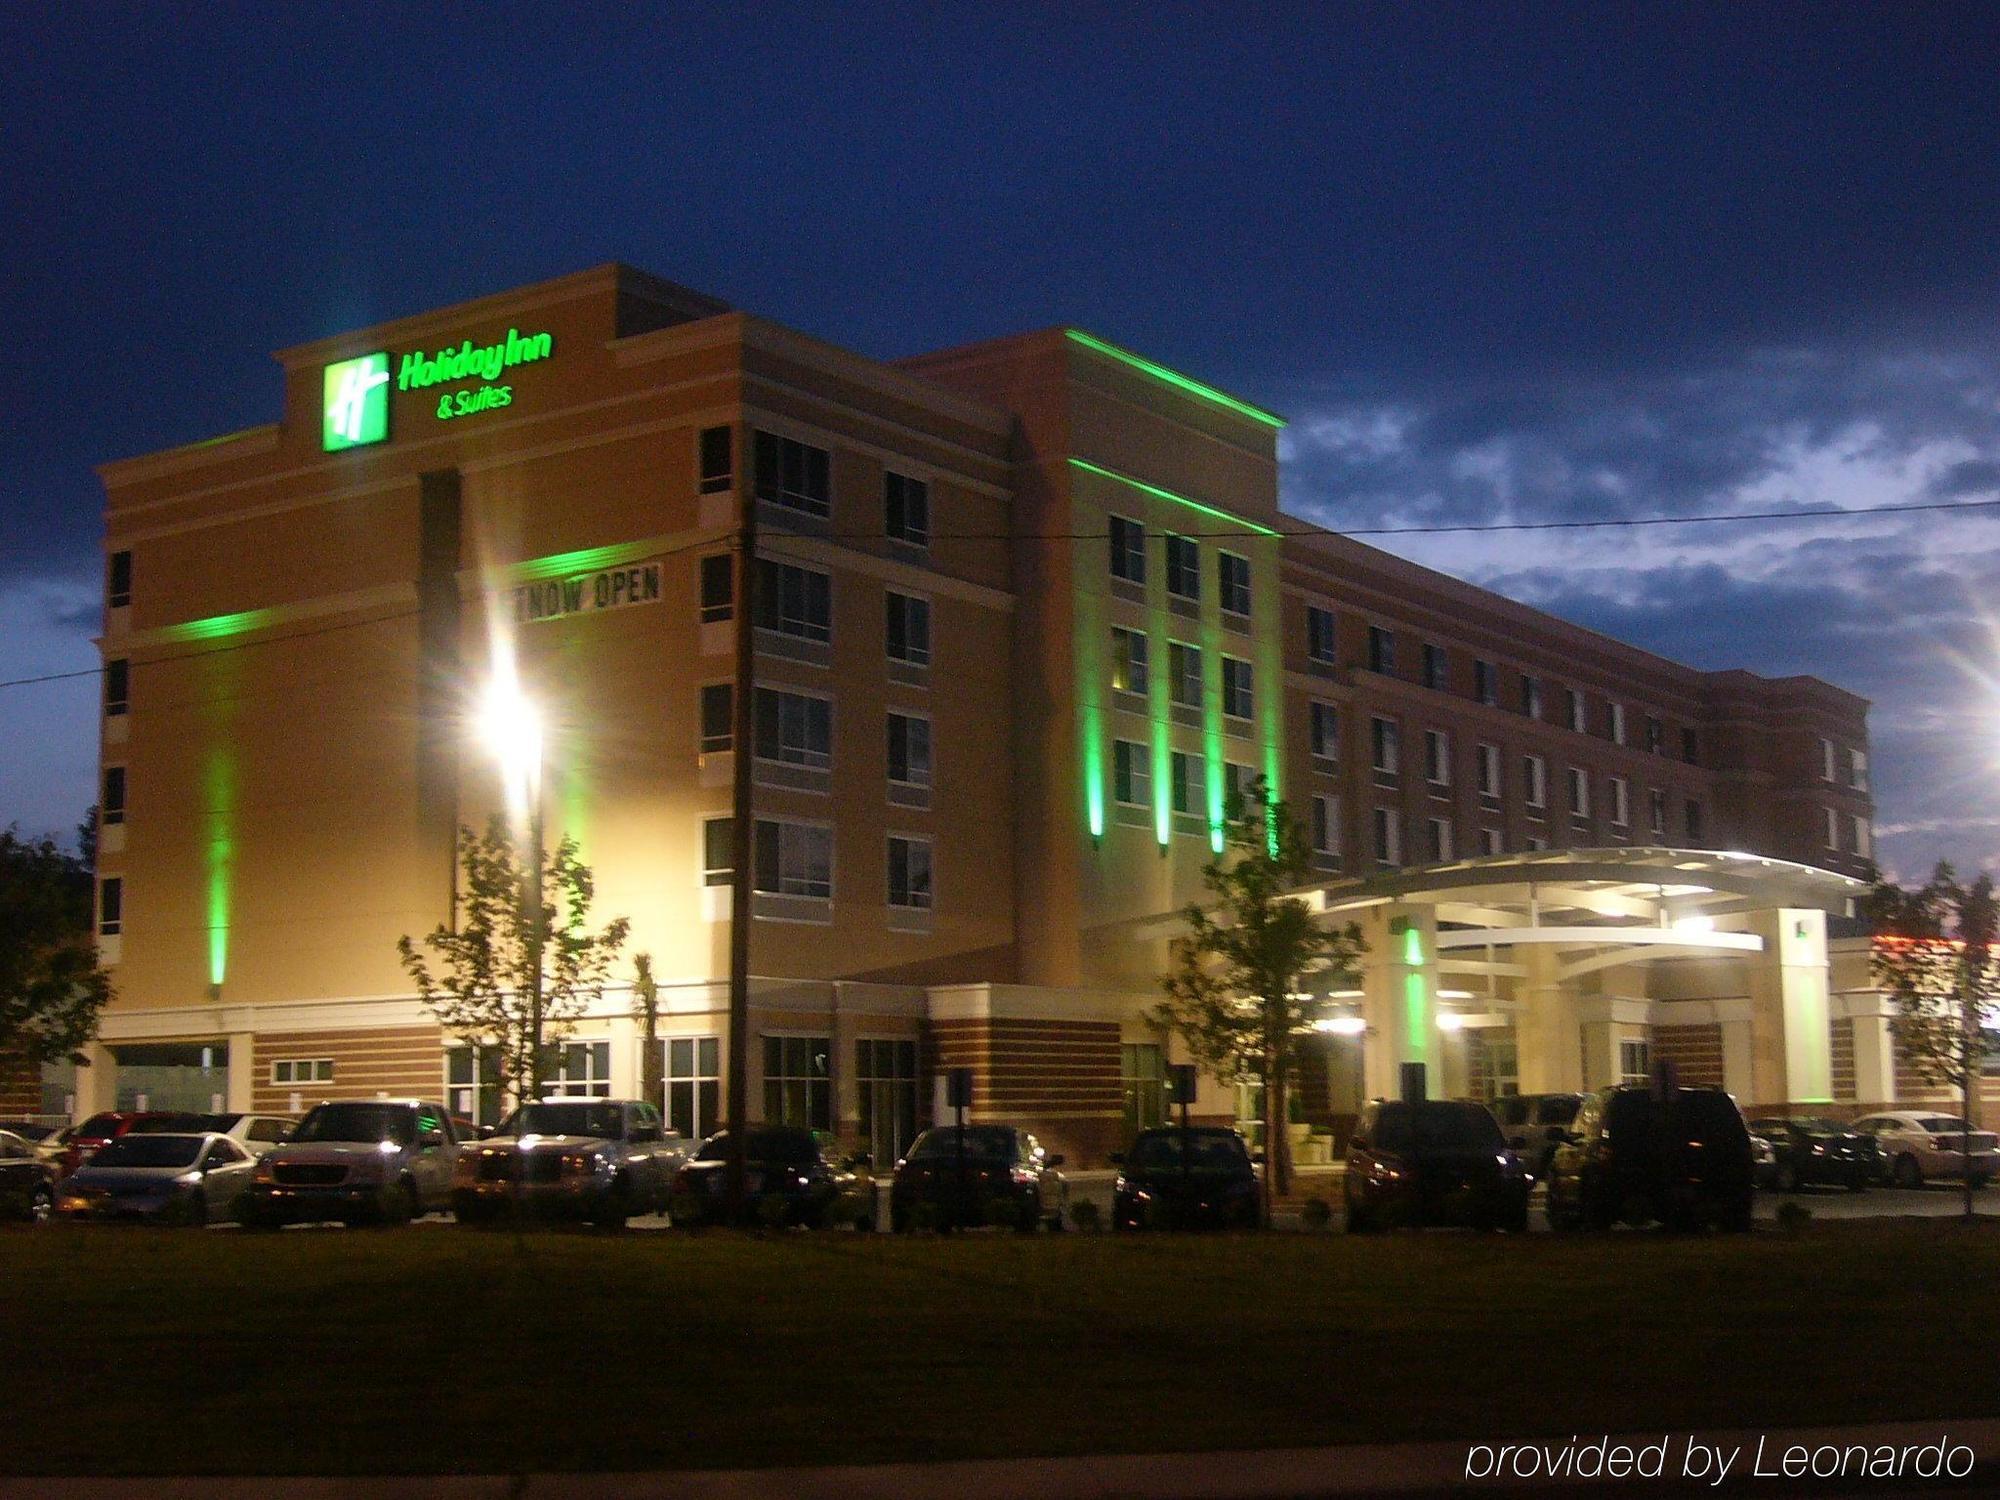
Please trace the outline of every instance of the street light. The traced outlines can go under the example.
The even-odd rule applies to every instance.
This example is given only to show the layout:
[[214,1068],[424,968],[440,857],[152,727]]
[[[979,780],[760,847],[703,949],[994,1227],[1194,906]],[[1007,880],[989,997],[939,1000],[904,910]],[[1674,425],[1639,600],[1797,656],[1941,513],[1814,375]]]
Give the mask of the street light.
[[529,1062],[529,1094],[537,1091],[543,1024],[543,959],[547,937],[547,913],[543,889],[544,837],[541,801],[544,743],[541,713],[523,692],[511,655],[497,661],[478,716],[481,736],[500,768],[510,821],[525,832],[521,877],[521,912],[528,950],[529,1011],[534,1050]]

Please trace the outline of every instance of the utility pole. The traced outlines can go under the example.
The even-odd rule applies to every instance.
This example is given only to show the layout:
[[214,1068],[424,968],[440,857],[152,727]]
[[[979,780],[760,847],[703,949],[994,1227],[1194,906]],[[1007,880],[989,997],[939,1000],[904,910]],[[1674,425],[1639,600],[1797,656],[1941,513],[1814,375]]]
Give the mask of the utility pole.
[[729,1023],[727,1077],[727,1201],[730,1223],[740,1222],[745,1208],[747,1131],[747,1066],[749,1019],[749,956],[752,915],[754,840],[752,793],[754,714],[753,705],[755,648],[753,599],[756,565],[756,500],[754,484],[744,485],[739,477],[741,505],[735,586],[736,655],[733,710],[732,893],[729,969]]

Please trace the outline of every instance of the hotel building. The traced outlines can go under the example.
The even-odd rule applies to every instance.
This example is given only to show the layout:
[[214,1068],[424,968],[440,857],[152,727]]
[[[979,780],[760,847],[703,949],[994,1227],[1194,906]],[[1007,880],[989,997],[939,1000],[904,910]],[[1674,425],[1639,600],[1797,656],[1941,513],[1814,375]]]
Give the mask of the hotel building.
[[[1302,1084],[1309,1119],[1337,1123],[1417,1059],[1451,1095],[1603,1085],[1671,1056],[1685,1076],[1727,1083],[1747,1106],[1885,1102],[1899,1091],[1879,1003],[1825,938],[1869,860],[1866,704],[1826,682],[1682,667],[1280,512],[1277,415],[1079,329],[1059,328],[883,363],[618,265],[283,350],[283,409],[274,424],[107,466],[99,935],[119,992],[89,1066],[45,1083],[73,1111],[146,1104],[294,1112],[318,1099],[420,1093],[490,1120],[502,1105],[474,1046],[441,1030],[400,967],[395,943],[450,918],[456,830],[499,809],[497,772],[466,718],[501,652],[548,722],[540,798],[549,837],[574,836],[597,877],[595,919],[631,918],[620,981],[558,1047],[564,1089],[630,1095],[645,1075],[627,960],[644,950],[662,979],[661,1104],[690,1136],[722,1118],[734,756],[754,757],[750,1117],[808,1122],[892,1158],[930,1114],[942,1069],[975,1071],[974,1118],[1021,1121],[1077,1161],[1099,1161],[1134,1125],[1156,1118],[1175,1043],[1149,1020],[1175,910],[1198,896],[1231,788],[1264,775],[1311,830],[1327,919],[1362,923],[1369,955]],[[734,742],[735,547],[745,506],[757,510],[753,744]],[[1206,1079],[1199,1113],[1235,1118],[1237,1092]]]

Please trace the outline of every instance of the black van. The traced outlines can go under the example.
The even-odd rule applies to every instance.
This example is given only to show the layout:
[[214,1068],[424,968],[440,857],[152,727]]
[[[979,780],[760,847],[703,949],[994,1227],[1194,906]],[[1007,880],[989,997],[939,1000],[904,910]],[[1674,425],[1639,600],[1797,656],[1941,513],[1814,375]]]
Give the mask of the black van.
[[1606,1229],[1615,1223],[1660,1223],[1674,1229],[1714,1228],[1746,1232],[1751,1226],[1753,1191],[1752,1147],[1747,1129],[1734,1099],[1719,1087],[1683,1087],[1660,1091],[1649,1085],[1623,1085],[1587,1096],[1567,1137],[1550,1162],[1545,1210],[1552,1230]]
[[1343,1189],[1348,1233],[1365,1233],[1388,1227],[1458,1224],[1484,1229],[1527,1229],[1529,1181],[1491,1114],[1481,1105],[1467,1101],[1374,1101],[1366,1105],[1350,1135]]

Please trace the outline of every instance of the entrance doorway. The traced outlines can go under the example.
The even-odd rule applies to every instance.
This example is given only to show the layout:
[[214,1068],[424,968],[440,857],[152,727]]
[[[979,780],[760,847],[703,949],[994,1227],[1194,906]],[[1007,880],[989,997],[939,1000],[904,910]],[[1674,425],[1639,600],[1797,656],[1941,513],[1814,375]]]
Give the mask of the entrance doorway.
[[206,1113],[221,1112],[228,1106],[229,1043],[220,1040],[209,1042],[140,1044],[118,1044],[110,1048],[115,1062],[114,1092],[117,1111],[160,1110]]

